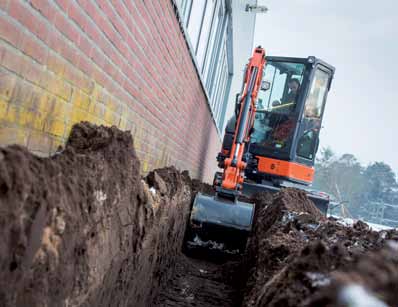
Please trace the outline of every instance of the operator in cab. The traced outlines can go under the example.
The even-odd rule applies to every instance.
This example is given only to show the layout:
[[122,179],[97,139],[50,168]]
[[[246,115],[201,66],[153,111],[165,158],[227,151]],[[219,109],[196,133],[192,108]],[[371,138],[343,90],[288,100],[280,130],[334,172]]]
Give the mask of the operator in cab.
[[269,125],[272,129],[264,141],[264,143],[270,142],[272,147],[281,148],[286,147],[287,144],[290,143],[292,134],[294,130],[295,122],[294,118],[292,114],[294,112],[300,88],[300,82],[297,78],[293,78],[289,80],[287,85],[289,90],[280,100],[275,100],[272,104],[272,114],[269,118]]
[[294,109],[296,104],[296,102],[300,88],[300,82],[297,78],[293,78],[289,80],[288,85],[289,90],[287,94],[282,97],[280,101],[277,100],[273,101],[272,106],[273,106],[272,111],[275,111],[279,113],[279,112],[285,114],[291,113]]

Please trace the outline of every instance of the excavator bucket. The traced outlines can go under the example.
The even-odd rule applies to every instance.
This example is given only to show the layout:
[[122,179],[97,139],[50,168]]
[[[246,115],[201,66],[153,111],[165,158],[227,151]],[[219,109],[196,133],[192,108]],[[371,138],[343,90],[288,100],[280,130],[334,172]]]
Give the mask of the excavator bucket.
[[252,228],[254,209],[254,204],[228,199],[223,197],[206,195],[198,193],[194,200],[187,228],[185,240],[185,246],[188,250],[199,249],[213,250],[216,252],[239,255],[245,250],[247,240]]

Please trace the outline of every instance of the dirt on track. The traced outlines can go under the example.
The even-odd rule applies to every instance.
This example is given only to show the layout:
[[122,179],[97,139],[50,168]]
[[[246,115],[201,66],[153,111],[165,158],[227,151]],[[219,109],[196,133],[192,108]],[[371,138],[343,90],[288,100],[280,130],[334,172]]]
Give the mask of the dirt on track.
[[199,259],[188,257],[181,252],[182,242],[192,200],[197,192],[213,194],[212,187],[197,180],[190,179],[188,172],[180,172],[173,167],[154,170],[145,177],[141,177],[131,134],[117,129],[83,123],[75,125],[65,148],[50,158],[38,158],[19,145],[0,149],[0,306],[264,306],[362,306],[357,294],[375,306],[398,306],[398,234],[397,230],[374,232],[364,223],[358,222],[351,228],[334,219],[325,219],[303,192],[295,189],[285,189],[275,194],[258,194],[251,199],[256,205],[254,229],[248,243],[246,253],[233,261],[215,261],[207,258]]

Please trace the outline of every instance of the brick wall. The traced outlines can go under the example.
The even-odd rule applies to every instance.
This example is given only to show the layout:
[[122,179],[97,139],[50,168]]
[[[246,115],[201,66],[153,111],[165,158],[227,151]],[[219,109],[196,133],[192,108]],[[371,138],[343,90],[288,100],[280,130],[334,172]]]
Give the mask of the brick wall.
[[83,120],[106,125],[115,125],[124,130],[130,130],[134,136],[136,149],[141,159],[143,173],[153,168],[174,164],[182,170],[188,168],[193,176],[210,179],[215,171],[215,156],[220,147],[220,141],[203,91],[177,20],[172,2],[167,0],[55,0],[0,0],[0,145],[15,143],[25,145],[36,154],[45,155],[53,153],[66,139],[73,124]]

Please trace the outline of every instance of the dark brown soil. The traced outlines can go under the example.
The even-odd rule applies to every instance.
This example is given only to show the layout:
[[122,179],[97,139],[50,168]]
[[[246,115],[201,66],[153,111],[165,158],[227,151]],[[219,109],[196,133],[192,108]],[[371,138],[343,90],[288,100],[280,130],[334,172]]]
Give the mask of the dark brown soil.
[[135,154],[131,134],[114,128],[97,127],[87,123],[74,126],[64,151],[49,158],[38,158],[19,146],[11,146],[0,150],[0,306],[148,306],[156,295],[159,287],[167,278],[179,251],[191,196],[190,187],[175,169],[161,170],[159,176],[148,176],[149,185],[142,181],[139,172],[139,162]]
[[239,264],[235,263],[228,263],[223,265],[201,260],[191,258],[181,255],[177,260],[177,265],[173,276],[169,281],[166,286],[161,292],[155,303],[155,306],[210,306],[238,306],[239,299],[239,292],[234,282],[236,278],[234,275],[234,271]]
[[[304,193],[296,190],[287,189],[275,195],[271,202],[268,194],[257,198],[257,205],[261,208],[258,216],[254,235],[250,243],[247,257],[250,270],[243,306],[294,306],[307,305],[309,299],[320,289],[330,284],[331,273],[339,269],[349,268],[359,261],[368,251],[377,250],[384,246],[386,241],[392,237],[395,232],[378,233],[370,230],[366,224],[358,222],[352,227],[343,226],[332,219],[325,220],[312,203],[306,199]],[[323,306],[321,303],[313,306]]]
[[196,193],[215,194],[210,185],[191,179],[187,171],[181,173],[173,167],[158,169],[141,178],[130,133],[113,128],[98,127],[87,123],[75,125],[65,148],[50,158],[38,158],[20,146],[11,146],[0,150],[0,306],[348,306],[347,299],[353,293],[367,301],[398,306],[398,231],[374,232],[364,223],[358,222],[352,227],[346,227],[334,219],[326,219],[301,190],[285,189],[275,194],[257,194],[252,199],[256,204],[254,231],[249,240],[246,254],[228,262],[208,258],[196,259],[187,257],[180,251],[191,204]]
[[[382,301],[390,306],[398,306],[398,246],[397,241],[388,241],[386,247],[378,251],[368,253],[360,258],[356,263],[341,270],[331,273],[331,282],[329,286],[323,288],[313,297],[307,300],[306,305],[311,306],[346,306],[350,303],[359,306],[367,305],[365,306],[382,306]],[[364,293],[358,292],[361,287]]]

